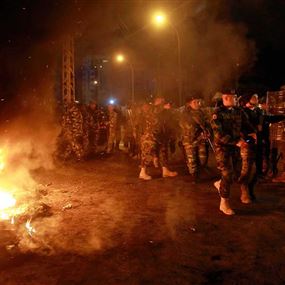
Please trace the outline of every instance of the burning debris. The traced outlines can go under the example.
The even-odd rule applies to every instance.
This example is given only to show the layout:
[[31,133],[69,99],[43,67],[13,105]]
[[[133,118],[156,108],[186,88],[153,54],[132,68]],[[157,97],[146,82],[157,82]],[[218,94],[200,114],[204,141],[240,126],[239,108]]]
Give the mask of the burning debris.
[[[7,148],[1,148],[0,151],[0,224],[1,242],[5,249],[10,252],[24,245],[34,248],[43,243],[35,237],[37,231],[31,222],[39,218],[47,217],[52,215],[51,207],[41,201],[41,197],[48,195],[47,187],[36,187],[36,184],[29,174],[27,169],[19,167],[19,164],[13,165],[13,163],[17,158],[11,156]],[[27,237],[31,238],[29,242],[25,241]]]

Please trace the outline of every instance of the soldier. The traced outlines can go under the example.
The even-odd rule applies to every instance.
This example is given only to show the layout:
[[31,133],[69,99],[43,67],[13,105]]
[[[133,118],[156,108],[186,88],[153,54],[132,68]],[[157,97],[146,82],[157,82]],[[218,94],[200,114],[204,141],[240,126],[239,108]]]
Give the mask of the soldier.
[[99,124],[98,111],[98,107],[96,101],[90,101],[89,105],[87,107],[88,116],[89,124],[88,130],[89,140],[89,148],[90,154],[95,154],[97,151],[98,144],[99,138]]
[[200,98],[192,96],[187,99],[186,107],[181,116],[180,123],[182,134],[182,143],[184,150],[186,161],[191,178],[193,183],[197,182],[198,177],[198,173],[201,167],[205,166],[207,162],[208,152],[208,147],[206,141],[210,136],[210,126],[207,122],[206,117],[201,109],[200,102]]
[[141,169],[139,176],[140,179],[147,180],[151,180],[152,178],[151,176],[147,174],[147,167],[150,166],[151,162],[153,162],[153,159],[155,155],[155,139],[154,137],[152,123],[153,125],[153,113],[150,104],[145,103],[141,107],[141,111],[138,120],[138,126],[139,130],[138,134],[140,147],[140,153],[141,161],[140,165]]
[[120,106],[115,106],[115,111],[117,114],[117,120],[115,134],[115,148],[116,150],[120,150],[120,144],[122,137],[122,126],[124,125],[125,121],[125,119],[123,115],[122,108],[121,110]]
[[145,113],[144,124],[145,125],[141,139],[141,158],[142,156],[141,165],[141,170],[139,178],[146,180],[150,180],[152,177],[146,174],[146,158],[152,157],[152,161],[157,156],[162,167],[162,177],[173,177],[177,176],[177,172],[170,171],[168,168],[168,163],[167,146],[165,145],[166,133],[170,129],[163,117],[162,113],[163,109],[164,102],[164,98],[158,97],[154,99],[154,104],[150,110]]
[[137,142],[136,144],[137,135],[136,126],[137,128],[136,119],[136,106],[133,104],[129,103],[126,108],[125,113],[124,135],[124,147],[128,149],[128,152],[131,157],[133,157],[137,155]]
[[263,170],[262,163],[263,157],[262,136],[262,130],[263,122],[264,118],[262,109],[258,107],[258,95],[256,94],[250,94],[250,96],[245,96],[245,104],[244,108],[243,108],[249,119],[250,123],[255,129],[257,138],[256,145],[256,169],[258,177],[263,175]]
[[[245,106],[244,110],[248,116],[251,124],[256,130],[257,138],[256,144],[254,148],[255,155],[255,159],[257,174],[256,181],[257,177],[262,178],[266,175],[269,165],[270,144],[270,140],[269,125],[272,123],[276,123],[284,120],[284,116],[280,115],[272,115],[266,114],[266,112],[259,107],[259,98],[257,94],[253,94],[245,97]],[[250,190],[251,199],[255,200],[255,196],[253,192],[253,188],[251,185]]]
[[111,153],[114,149],[114,146],[116,142],[116,136],[118,120],[118,114],[116,110],[115,111],[115,106],[112,104],[108,104],[107,108],[108,110],[108,130],[107,149],[107,153]]
[[62,130],[58,140],[58,145],[57,156],[65,160],[73,157],[78,161],[82,159],[84,155],[84,148],[83,139],[84,135],[83,126],[83,117],[80,110],[79,105],[73,102],[66,106],[66,109],[63,115],[62,122]]
[[[221,173],[221,181],[219,186],[215,185],[218,188],[221,200],[220,201],[220,209],[224,214],[229,215],[235,214],[231,207],[229,202],[230,192],[230,188],[233,182],[233,161],[236,157],[235,154],[237,149],[248,149],[248,143],[242,138],[247,136],[249,134],[244,130],[250,128],[248,121],[244,113],[240,109],[236,107],[236,94],[229,92],[224,92],[222,96],[223,106],[217,108],[213,114],[211,123],[214,135],[215,154],[217,163],[217,166]],[[241,187],[241,201],[244,202],[249,200],[248,188]]]

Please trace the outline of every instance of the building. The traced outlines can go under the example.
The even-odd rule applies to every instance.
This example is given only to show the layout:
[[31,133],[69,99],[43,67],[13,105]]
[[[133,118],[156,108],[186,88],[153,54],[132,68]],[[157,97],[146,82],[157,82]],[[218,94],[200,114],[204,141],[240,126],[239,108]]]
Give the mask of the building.
[[91,100],[95,100],[100,103],[103,103],[107,98],[110,92],[108,82],[108,76],[109,70],[108,59],[102,56],[90,56],[90,55],[83,58],[80,70],[81,74],[80,73],[81,83],[80,98],[82,103],[88,104]]

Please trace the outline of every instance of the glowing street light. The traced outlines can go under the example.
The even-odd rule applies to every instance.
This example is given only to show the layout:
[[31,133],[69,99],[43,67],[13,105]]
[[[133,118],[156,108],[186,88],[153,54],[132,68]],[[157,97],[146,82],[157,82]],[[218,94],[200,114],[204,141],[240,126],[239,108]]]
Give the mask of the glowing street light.
[[116,57],[116,61],[118,62],[122,62],[126,60],[125,59],[124,55],[120,54],[119,53]]
[[181,44],[180,35],[176,27],[167,19],[166,15],[161,12],[157,12],[159,13],[154,14],[153,20],[155,25],[160,27],[166,24],[172,28],[175,33],[176,38],[177,42],[177,52],[178,72],[178,84],[179,98],[179,102],[181,106],[182,104],[182,81],[181,74],[182,76],[181,57]]
[[166,21],[166,16],[163,14],[159,12],[160,13],[156,13],[154,16],[154,23],[159,26],[164,25]]
[[[134,101],[134,69],[133,64],[129,61],[127,61],[128,64],[130,68],[131,76],[131,99],[133,103]],[[126,61],[125,58],[126,57],[122,54],[118,54],[115,58],[118,63],[122,63],[122,62]]]

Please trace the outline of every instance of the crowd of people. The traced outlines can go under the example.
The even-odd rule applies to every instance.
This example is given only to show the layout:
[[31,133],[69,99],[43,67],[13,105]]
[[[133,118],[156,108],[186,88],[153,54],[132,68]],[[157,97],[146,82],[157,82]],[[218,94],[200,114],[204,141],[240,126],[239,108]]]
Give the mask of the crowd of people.
[[67,105],[62,118],[62,129],[58,138],[57,149],[57,157],[63,160],[73,159],[82,160],[102,152],[110,154],[119,149],[121,142],[131,157],[139,158],[140,166],[139,180],[152,180],[149,171],[149,167],[161,167],[163,177],[177,177],[177,172],[170,169],[168,156],[169,152],[174,153],[177,145],[181,149],[189,172],[189,176],[192,183],[199,183],[201,170],[207,163],[210,150],[215,154],[217,167],[222,178],[214,183],[220,195],[220,204],[219,208],[226,216],[235,214],[229,203],[230,189],[235,177],[240,185],[241,191],[241,202],[247,204],[255,200],[254,187],[259,178],[266,176],[270,170],[270,150],[269,125],[284,119],[284,115],[268,115],[264,107],[265,103],[259,101],[258,94],[251,94],[238,98],[234,91],[226,90],[215,97],[213,108],[201,105],[202,99],[196,95],[188,97],[184,106],[174,109],[172,103],[159,96],[150,103],[132,104],[122,107],[109,104],[104,108],[99,106],[93,100],[88,106],[74,103]]

